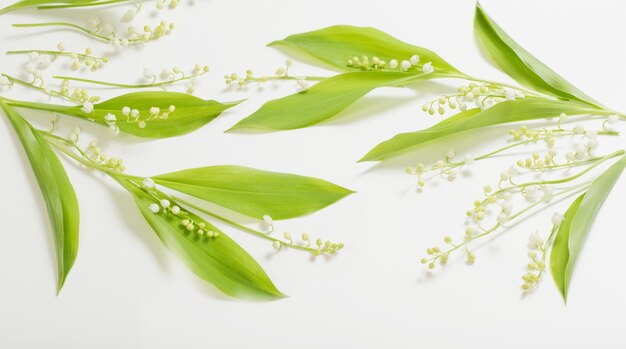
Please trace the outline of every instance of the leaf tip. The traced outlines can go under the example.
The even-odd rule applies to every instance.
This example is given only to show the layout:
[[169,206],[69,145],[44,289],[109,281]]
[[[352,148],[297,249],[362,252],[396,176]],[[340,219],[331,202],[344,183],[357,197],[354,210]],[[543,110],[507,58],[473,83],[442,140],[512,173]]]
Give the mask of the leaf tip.
[[226,102],[222,103],[226,108],[227,109],[229,109],[238,105],[248,100],[247,98],[243,99],[230,102]]
[[273,47],[278,46],[284,44],[284,41],[282,40],[276,40],[271,42],[265,45],[268,47]]

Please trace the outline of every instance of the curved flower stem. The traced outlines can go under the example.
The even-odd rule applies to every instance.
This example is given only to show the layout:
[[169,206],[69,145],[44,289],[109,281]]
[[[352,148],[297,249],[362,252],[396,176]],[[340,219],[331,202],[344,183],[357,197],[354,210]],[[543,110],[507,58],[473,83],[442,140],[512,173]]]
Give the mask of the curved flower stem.
[[248,233],[261,238],[274,242],[279,242],[283,246],[305,251],[312,252],[317,251],[317,249],[313,247],[301,245],[294,244],[275,237],[267,233],[261,232],[238,223],[234,221],[209,211],[189,202],[178,197],[171,196],[174,200],[191,208],[223,222],[241,230]]
[[[542,185],[560,184],[572,181],[581,177],[590,171],[604,162],[610,159],[615,157],[620,156],[626,153],[624,150],[619,150],[608,155],[594,159],[590,159],[584,162],[595,162],[585,169],[572,176],[556,180],[544,181],[539,181],[529,182],[518,184],[513,187],[509,187],[500,189],[489,195],[494,196],[513,189],[519,189],[521,190],[529,186]],[[488,199],[486,199],[481,202],[486,203]],[[561,165],[557,165],[560,167],[566,167]],[[583,164],[580,163],[576,165]]]
[[104,62],[107,60],[105,57],[99,57],[91,56],[86,54],[76,53],[65,51],[43,50],[17,50],[15,51],[6,51],[6,54],[9,55],[28,54],[32,52],[36,52],[36,53],[49,55],[56,56],[70,56],[75,55],[78,57],[85,59],[91,59],[98,60]]
[[[13,24],[13,27],[23,28],[40,27],[67,27],[75,29],[88,35],[94,38],[105,42],[109,42],[110,38],[96,33],[88,29],[78,25],[72,23],[62,22],[47,22],[43,23],[29,23]],[[129,40],[129,42],[134,42],[134,40]]]
[[[80,100],[63,94],[58,91],[54,90],[47,90],[40,86],[35,85],[35,82],[31,83],[4,73],[0,75],[5,77],[14,83],[27,87],[37,90],[45,94],[50,96],[50,95],[58,97],[69,101],[75,103],[80,104],[84,103]],[[11,101],[14,102],[19,102],[17,101]]]
[[[510,149],[532,143],[535,143],[544,139],[543,137],[538,139],[530,139],[513,143],[477,157],[473,160],[478,161],[486,159]],[[442,170],[447,171],[465,165],[465,161],[460,161],[458,162],[447,162],[444,168],[440,167],[436,167],[430,168],[424,171],[423,174],[437,170]],[[577,134],[573,131],[566,130],[560,129],[550,131],[554,133],[553,137],[560,137],[573,136]],[[600,131],[597,135],[614,136],[620,135],[618,132],[610,131]],[[555,166],[548,166],[546,168],[552,168]]]
[[78,4],[56,5],[52,5],[38,6],[37,9],[40,10],[63,9],[66,8],[71,8],[88,7],[106,5],[120,3],[134,1],[132,0],[106,0],[104,1],[95,2],[89,3]]
[[465,247],[471,242],[491,234],[505,224],[519,217],[538,206],[547,202],[551,201],[554,197],[558,197],[566,195],[573,195],[586,190],[590,187],[592,181],[589,181],[563,190],[555,194],[549,198],[545,198],[538,201],[511,215],[508,219],[506,223],[497,223],[492,227],[488,229],[484,229],[482,233],[475,235],[470,238],[463,239],[463,243],[455,244],[449,249],[444,252],[429,259],[427,259],[427,262],[434,262],[439,259],[443,255],[448,255],[460,248]]
[[313,76],[269,76],[271,77],[259,78],[250,78],[246,81],[253,82],[263,82],[267,81],[284,80],[291,80],[296,81],[300,80],[311,81],[321,81],[328,78],[329,77]]
[[[41,130],[36,130],[45,137],[49,144],[53,145],[57,149],[69,157],[89,168],[98,170],[107,174],[113,177],[123,178],[133,180],[141,180],[144,178],[138,176],[130,175],[117,171],[112,170],[95,162],[90,160],[87,154],[74,143],[62,137],[55,135],[50,132]],[[70,149],[76,150],[80,155],[78,155]]]
[[53,76],[54,79],[82,82],[87,83],[113,87],[126,88],[145,88],[158,87],[170,85],[180,81],[189,80],[206,74],[206,72],[202,72],[188,76],[182,76],[182,77],[166,81],[156,83],[144,84],[127,84],[108,82],[94,80],[75,77],[65,76]]

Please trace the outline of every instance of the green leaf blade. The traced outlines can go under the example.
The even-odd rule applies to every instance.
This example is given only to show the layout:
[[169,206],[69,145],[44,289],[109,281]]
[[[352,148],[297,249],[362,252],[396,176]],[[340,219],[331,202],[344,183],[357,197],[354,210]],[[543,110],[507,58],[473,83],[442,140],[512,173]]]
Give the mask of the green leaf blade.
[[304,91],[265,103],[261,108],[232,127],[229,131],[244,129],[253,129],[269,131],[277,131],[298,129],[314,125],[333,117],[376,88],[412,82],[424,79],[442,77],[438,74],[419,75],[411,73],[391,72],[353,72],[338,75],[325,79]]
[[397,135],[386,141],[379,144],[367,153],[360,161],[381,161],[418,147],[426,143],[457,134],[485,127],[522,121],[541,119],[556,117],[563,113],[570,115],[580,115],[594,112],[588,106],[566,101],[548,100],[528,97],[520,99],[502,102],[484,110],[475,108],[456,114],[441,122],[429,128],[415,132],[403,133]]
[[46,203],[49,218],[52,226],[56,257],[58,278],[57,283],[57,292],[60,292],[77,256],[79,235],[79,211],[78,202],[74,190],[64,169],[58,157],[39,133],[24,119],[16,112],[4,103],[0,102],[1,106],[14,128],[26,152]]
[[230,166],[226,165],[191,169],[160,175],[152,178],[156,183],[169,188],[216,204],[229,209],[257,219],[267,215],[278,220],[298,217],[315,212],[334,203],[352,193],[352,191],[320,179],[290,174],[265,171],[239,166]]
[[88,4],[97,2],[102,0],[22,0],[15,3],[4,8],[0,9],[0,14],[11,11],[16,10],[30,8],[45,5],[70,4],[74,5],[83,4]]
[[[164,138],[177,136],[192,132],[202,127],[217,117],[224,111],[236,105],[240,102],[222,103],[212,100],[206,100],[184,93],[160,91],[143,91],[122,95],[94,105],[94,111],[90,113],[85,113],[80,106],[69,107],[49,104],[11,101],[12,105],[27,108],[54,112],[92,121],[105,126],[109,125],[105,119],[106,115],[110,113],[116,116],[116,124],[120,131],[140,137],[153,138]],[[169,113],[166,118],[156,118],[146,121],[144,128],[135,119],[122,115],[122,108],[127,107],[138,110],[140,121],[150,117],[150,108],[157,107],[163,112],[167,112],[172,105],[176,108],[174,112]]]
[[556,73],[523,48],[515,41],[485,13],[481,6],[477,3],[474,22],[475,35],[480,49],[498,68],[522,85],[558,98],[573,100],[585,103],[593,107],[601,109],[601,104],[588,96]]
[[280,47],[289,47],[294,48],[331,66],[345,72],[353,72],[361,69],[347,66],[347,61],[355,56],[377,57],[388,62],[392,59],[407,60],[414,55],[419,55],[421,63],[431,62],[438,71],[449,73],[459,73],[457,70],[439,56],[430,50],[403,42],[375,28],[344,25],[337,25],[313,31],[292,35],[282,40],[272,42],[267,46]]
[[236,298],[256,300],[273,300],[285,297],[275,286],[269,277],[258,263],[244,250],[225,234],[208,222],[190,212],[181,209],[195,222],[205,224],[207,230],[220,233],[219,237],[211,239],[199,237],[194,233],[185,231],[179,218],[169,214],[160,213],[155,214],[148,207],[156,201],[136,185],[125,180],[118,180],[132,195],[142,215],[166,247],[176,254],[198,277],[212,284],[225,294]]
[[588,190],[582,195],[577,198],[567,211],[556,235],[550,256],[551,272],[556,285],[566,302],[572,274],[583,245],[597,214],[617,181],[626,167],[626,156],[622,156],[619,160],[593,181]]

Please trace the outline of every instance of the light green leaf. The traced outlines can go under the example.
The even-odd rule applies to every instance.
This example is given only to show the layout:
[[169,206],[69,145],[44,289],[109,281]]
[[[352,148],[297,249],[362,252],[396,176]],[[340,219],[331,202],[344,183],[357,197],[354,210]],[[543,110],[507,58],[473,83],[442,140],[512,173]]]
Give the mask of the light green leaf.
[[553,278],[565,301],[567,300],[567,295],[574,267],[594,219],[611,190],[626,167],[626,156],[623,157],[592,182],[588,190],[574,201],[564,216],[564,220],[560,225],[555,238],[550,255],[550,265]]
[[[94,111],[88,114],[83,111],[81,106],[69,107],[49,104],[14,101],[10,101],[11,105],[33,109],[49,111],[94,121],[103,125],[108,125],[105,116],[110,113],[116,116],[116,124],[121,131],[141,137],[154,138],[162,138],[176,136],[191,132],[205,125],[226,110],[238,104],[240,102],[228,103],[221,103],[211,100],[204,100],[188,94],[172,92],[159,91],[155,92],[137,92],[123,95],[94,105]],[[168,114],[167,118],[154,118],[146,121],[150,116],[150,108],[157,106],[164,114],[172,104],[176,110]],[[124,116],[121,111],[125,107],[139,110],[139,120],[145,121],[145,127],[131,117]]]
[[26,152],[43,195],[52,227],[56,254],[58,276],[57,293],[60,291],[73,265],[77,255],[79,234],[79,209],[76,195],[62,164],[57,156],[37,130],[33,127],[15,111],[0,100],[0,105],[12,124]]
[[357,71],[361,68],[347,67],[347,61],[355,56],[360,57],[364,55],[370,58],[377,57],[388,62],[393,59],[400,61],[409,59],[414,55],[420,55],[420,64],[431,62],[438,73],[458,73],[458,71],[439,56],[430,50],[403,42],[377,29],[368,27],[359,27],[344,25],[337,25],[309,32],[292,35],[282,40],[271,42],[269,46],[294,48],[343,71]]
[[29,8],[44,5],[67,4],[83,4],[94,3],[102,0],[22,0],[15,3],[0,10],[0,14],[10,11],[15,10]]
[[321,179],[290,174],[272,172],[237,166],[213,166],[186,170],[160,175],[153,178],[156,183],[172,189],[219,205],[232,210],[252,217],[259,218],[268,215],[275,219],[288,219],[312,213],[332,204],[354,192]]
[[518,44],[501,29],[484,11],[477,2],[474,24],[474,31],[480,48],[483,52],[495,65],[522,85],[559,98],[579,101],[600,109],[602,105],[582,92],[537,59]]
[[224,293],[232,297],[262,300],[268,300],[281,298],[285,295],[278,291],[268,276],[258,263],[244,250],[240,246],[210,223],[188,211],[181,209],[183,213],[196,224],[204,223],[206,230],[220,233],[217,238],[200,237],[197,233],[187,231],[182,224],[182,218],[162,211],[156,215],[148,207],[158,201],[135,184],[123,179],[117,180],[132,194],[143,216],[151,227],[157,234],[165,246],[180,257],[196,275],[215,286]]
[[482,111],[477,108],[461,112],[429,128],[417,132],[401,133],[377,145],[359,161],[380,161],[418,147],[428,142],[449,136],[468,131],[490,126],[522,121],[555,117],[563,113],[570,115],[578,115],[598,112],[585,105],[571,102],[526,97],[522,99],[502,102]]
[[353,72],[338,75],[325,79],[308,89],[304,91],[285,97],[267,102],[261,108],[232,127],[229,131],[244,129],[277,130],[288,130],[302,128],[316,124],[333,117],[376,88],[408,83],[428,78],[437,77],[437,72],[425,75],[410,74],[398,72]]

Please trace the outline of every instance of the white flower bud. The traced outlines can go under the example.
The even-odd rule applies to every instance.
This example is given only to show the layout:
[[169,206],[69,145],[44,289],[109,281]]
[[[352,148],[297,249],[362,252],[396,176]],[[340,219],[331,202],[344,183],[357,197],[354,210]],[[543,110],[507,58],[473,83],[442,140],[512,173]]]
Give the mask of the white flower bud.
[[413,55],[410,59],[410,63],[413,65],[417,65],[419,63],[420,59],[421,58],[417,55]]
[[564,218],[564,217],[562,214],[558,213],[555,212],[552,217],[551,220],[553,225],[560,225]]
[[81,109],[84,112],[88,114],[92,113],[94,109],[94,107],[92,103],[88,101],[85,101]]
[[151,204],[149,207],[149,208],[151,212],[156,214],[157,213],[161,210],[160,209],[159,205],[155,204]]
[[116,116],[114,114],[110,113],[109,113],[105,115],[104,120],[109,123],[114,123],[116,120]]
[[425,63],[422,67],[422,70],[424,74],[429,74],[433,72],[434,72],[434,68],[431,62],[427,62],[429,63]]
[[136,10],[133,8],[131,8],[127,10],[123,16],[122,20],[129,22],[133,20],[136,16]]
[[153,179],[149,177],[145,177],[142,183],[144,188],[147,189],[151,189],[155,187],[155,183]]

